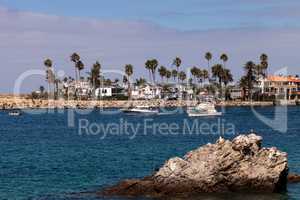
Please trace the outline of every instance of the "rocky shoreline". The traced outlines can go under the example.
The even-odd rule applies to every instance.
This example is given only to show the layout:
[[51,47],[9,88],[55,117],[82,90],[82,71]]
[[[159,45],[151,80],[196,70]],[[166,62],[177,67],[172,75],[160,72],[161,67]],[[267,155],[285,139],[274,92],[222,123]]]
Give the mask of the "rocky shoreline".
[[209,193],[244,192],[278,193],[286,190],[288,180],[292,182],[299,182],[300,177],[296,175],[292,175],[288,176],[288,163],[287,154],[274,147],[270,148],[262,148],[262,138],[254,133],[248,135],[240,135],[231,141],[221,138],[214,144],[208,144],[197,149],[187,153],[183,158],[174,157],[169,160],[156,172],[151,176],[140,179],[126,180],[96,193],[100,196],[153,197],[158,198],[171,197],[187,197],[194,196],[198,194]]
[[[121,108],[128,107],[132,105],[137,106],[164,107],[182,107],[191,106],[197,103],[193,101],[177,100],[170,101],[160,100],[140,100],[132,101],[110,100],[90,101],[68,100],[35,100],[26,98],[7,96],[9,97],[5,97],[1,96],[0,99],[0,109],[4,110],[5,109],[27,109],[50,108],[93,108],[97,107],[102,108]],[[273,106],[273,102],[253,102],[231,101],[221,102],[217,103],[217,106],[226,106],[224,107],[231,106]]]

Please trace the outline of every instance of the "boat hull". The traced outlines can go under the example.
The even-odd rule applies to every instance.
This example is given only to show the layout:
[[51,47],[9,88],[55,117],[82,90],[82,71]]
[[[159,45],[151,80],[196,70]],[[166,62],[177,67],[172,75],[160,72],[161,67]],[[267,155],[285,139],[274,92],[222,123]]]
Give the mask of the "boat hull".
[[221,112],[217,112],[215,113],[188,113],[188,116],[191,117],[200,117],[215,116],[220,116],[223,114]]
[[150,115],[154,115],[159,113],[159,111],[155,110],[151,110],[135,109],[121,109],[122,112],[128,114],[141,114]]

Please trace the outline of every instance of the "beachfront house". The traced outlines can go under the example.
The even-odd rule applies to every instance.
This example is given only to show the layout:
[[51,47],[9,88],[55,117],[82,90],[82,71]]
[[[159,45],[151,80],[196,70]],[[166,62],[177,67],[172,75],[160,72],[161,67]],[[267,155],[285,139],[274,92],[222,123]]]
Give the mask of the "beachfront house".
[[189,86],[185,84],[167,84],[169,85],[165,85],[161,88],[163,89],[161,94],[162,98],[169,100],[182,99],[192,99],[194,94],[194,93],[193,89]]
[[95,89],[95,95],[98,99],[101,98],[108,98],[123,99],[126,95],[125,89],[117,85],[113,85],[109,86],[105,86],[101,87]]
[[157,99],[161,98],[162,91],[162,87],[158,85],[154,85],[147,83],[146,84],[138,86],[134,86],[132,91],[131,92],[131,97],[134,99],[144,99],[148,100],[153,99]]
[[95,91],[95,96],[98,97],[112,97],[113,91],[112,93],[113,88],[111,87],[104,87],[100,88],[97,88]]
[[233,100],[239,100],[243,98],[243,90],[238,86],[240,85],[236,85],[232,86],[229,90],[230,90],[230,98]]
[[92,88],[90,82],[86,80],[81,80],[75,81],[77,80],[71,80],[73,81],[65,82],[64,82],[62,86],[63,86],[62,90],[64,91],[63,93],[67,94],[68,98],[75,97],[87,99],[90,95],[92,91]]
[[258,87],[259,85],[262,94],[270,96],[274,96],[277,98],[282,99],[286,98],[290,100],[297,99],[300,97],[300,80],[298,76],[271,75],[263,79],[261,79],[258,83]]

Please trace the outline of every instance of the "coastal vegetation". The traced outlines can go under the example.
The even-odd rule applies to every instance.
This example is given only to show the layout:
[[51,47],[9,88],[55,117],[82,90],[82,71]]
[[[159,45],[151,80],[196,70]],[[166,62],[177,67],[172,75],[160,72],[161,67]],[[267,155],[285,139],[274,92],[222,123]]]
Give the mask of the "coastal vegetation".
[[[95,99],[97,89],[104,86],[109,87],[118,85],[125,88],[127,97],[130,98],[134,87],[141,87],[149,84],[153,87],[159,86],[168,89],[167,85],[186,85],[193,90],[194,96],[204,92],[213,95],[221,100],[231,100],[231,89],[233,86],[234,78],[230,68],[227,65],[229,57],[225,52],[219,56],[219,62],[213,63],[214,55],[210,52],[206,52],[203,57],[207,63],[207,67],[194,66],[190,67],[186,66],[184,68],[182,59],[178,56],[174,58],[170,67],[161,64],[157,59],[153,58],[146,60],[144,65],[149,75],[148,80],[142,77],[134,79],[133,76],[135,68],[130,64],[125,65],[123,79],[121,84],[117,78],[113,81],[109,78],[104,77],[101,72],[103,68],[100,62],[96,61],[91,67],[89,72],[84,73],[88,76],[84,76],[82,73],[86,67],[81,57],[78,53],[74,52],[70,57],[70,61],[73,63],[74,73],[74,78],[70,76],[60,79],[55,73],[53,62],[50,58],[45,59],[44,63],[46,75],[47,89],[40,90],[40,94],[34,96],[40,98],[51,98],[56,99],[60,98],[85,99]],[[257,91],[254,90],[258,80],[267,76],[268,66],[268,55],[263,53],[259,57],[259,64],[249,60],[243,67],[244,75],[239,79],[237,79],[237,86],[241,88],[243,95],[243,100],[253,100]],[[91,89],[86,97],[81,96],[85,92],[82,85],[89,82]],[[157,79],[157,74],[160,78],[159,82]]]

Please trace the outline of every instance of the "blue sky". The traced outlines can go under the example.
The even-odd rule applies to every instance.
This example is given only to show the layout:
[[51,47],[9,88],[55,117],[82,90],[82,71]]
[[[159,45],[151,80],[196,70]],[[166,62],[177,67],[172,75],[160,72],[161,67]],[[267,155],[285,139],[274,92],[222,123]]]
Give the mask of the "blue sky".
[[298,10],[300,3],[298,0],[253,0],[249,1],[245,0],[156,0],[151,1],[147,0],[88,0],[84,1],[70,0],[0,0],[0,4],[10,8],[27,11],[38,12],[54,15],[103,19],[118,20],[139,20],[152,22],[161,26],[175,28],[181,30],[201,30],[227,28],[256,27],[287,27],[299,26],[297,22],[300,17]]
[[[182,69],[187,71],[189,67],[196,66],[204,68],[208,65],[203,57],[206,51],[211,51],[214,56],[213,63],[220,63],[219,56],[224,52],[228,54],[229,58],[227,65],[232,71],[236,82],[243,73],[243,66],[249,59],[257,63],[260,54],[265,53],[269,54],[270,74],[284,67],[288,67],[288,74],[300,74],[298,57],[300,36],[300,0],[294,0],[167,0],[111,0],[107,1],[97,0],[74,1],[68,0],[0,0],[0,58],[6,72],[0,74],[0,92],[11,93],[15,85],[15,81],[22,73],[32,69],[44,69],[43,62],[45,58],[53,59],[56,70],[63,70],[66,75],[74,76],[73,64],[69,60],[70,53],[76,52],[80,54],[88,71],[90,67],[97,59],[102,63],[103,69],[114,70],[123,70],[124,65],[129,63],[134,65],[134,77],[147,76],[147,72],[144,68],[145,59],[157,58],[161,65],[171,68],[172,59],[177,56],[181,57],[183,61]],[[46,84],[43,76],[27,78],[22,89],[27,92]],[[107,74],[113,78],[117,74]]]

